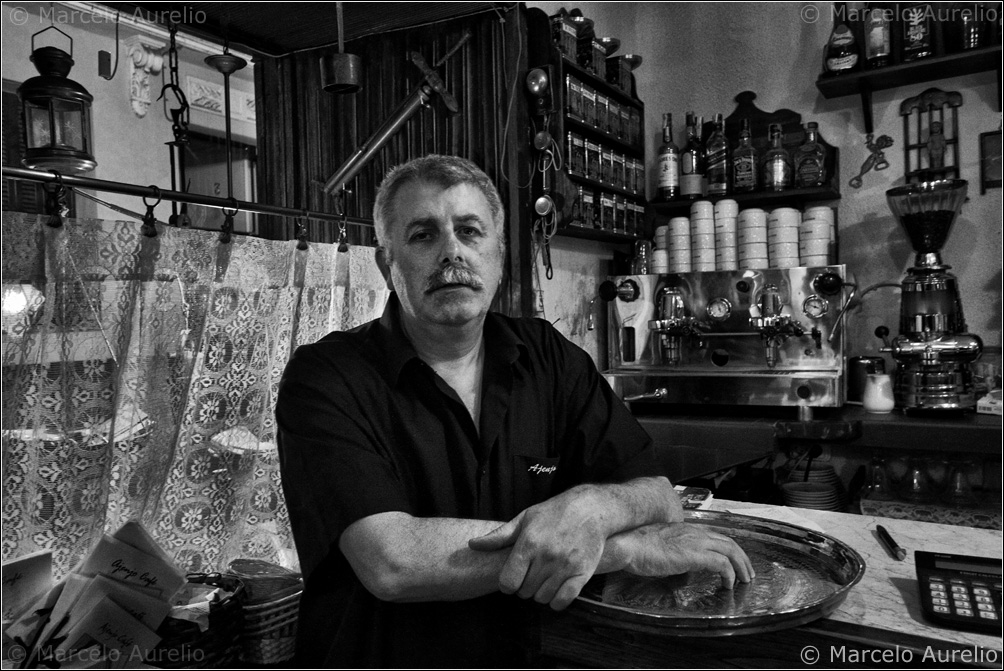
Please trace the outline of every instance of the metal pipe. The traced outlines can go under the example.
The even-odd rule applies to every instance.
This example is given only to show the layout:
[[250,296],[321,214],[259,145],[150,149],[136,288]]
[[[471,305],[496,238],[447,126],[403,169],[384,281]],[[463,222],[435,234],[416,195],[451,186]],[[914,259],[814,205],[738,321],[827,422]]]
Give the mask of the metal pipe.
[[291,217],[297,217],[320,221],[337,222],[344,220],[349,224],[365,226],[373,226],[373,221],[352,217],[290,208],[162,189],[158,190],[152,187],[79,176],[66,175],[58,177],[52,172],[34,170],[9,166],[2,166],[2,177],[54,184],[60,181],[67,186],[140,197],[154,198],[159,197],[166,200],[218,208],[236,209],[240,211]]
[[353,154],[324,185],[324,191],[329,194],[335,193],[353,178],[387,142],[431,97],[432,89],[428,85],[422,84],[398,108],[398,110],[372,135],[370,139]]

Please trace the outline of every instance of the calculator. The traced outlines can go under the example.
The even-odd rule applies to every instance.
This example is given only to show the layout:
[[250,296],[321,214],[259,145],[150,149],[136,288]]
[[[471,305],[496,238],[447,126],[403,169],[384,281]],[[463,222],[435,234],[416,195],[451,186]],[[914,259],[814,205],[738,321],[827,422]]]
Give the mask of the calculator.
[[1002,574],[1002,560],[989,558],[920,551],[914,551],[915,563],[924,613],[927,618],[942,626],[1001,634]]

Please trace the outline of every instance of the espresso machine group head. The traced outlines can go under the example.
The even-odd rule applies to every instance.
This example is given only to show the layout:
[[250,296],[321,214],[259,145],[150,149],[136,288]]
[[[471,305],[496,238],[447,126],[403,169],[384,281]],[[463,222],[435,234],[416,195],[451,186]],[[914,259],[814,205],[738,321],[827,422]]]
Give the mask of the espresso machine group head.
[[897,187],[886,192],[889,207],[904,228],[916,253],[915,266],[909,269],[901,284],[902,291],[899,335],[888,342],[889,328],[879,327],[875,333],[885,341],[882,351],[891,353],[897,364],[895,376],[896,405],[908,411],[927,410],[974,410],[976,403],[970,365],[982,353],[982,342],[978,336],[967,333],[956,277],[947,271],[952,267],[943,263],[940,252],[966,198],[968,184],[965,180],[939,180]]

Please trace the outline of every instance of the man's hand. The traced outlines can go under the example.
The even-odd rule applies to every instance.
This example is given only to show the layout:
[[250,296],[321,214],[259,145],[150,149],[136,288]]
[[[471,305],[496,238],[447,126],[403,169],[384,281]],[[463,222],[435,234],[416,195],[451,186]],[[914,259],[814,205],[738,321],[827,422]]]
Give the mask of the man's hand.
[[510,521],[486,535],[469,540],[469,548],[480,551],[491,551],[513,546],[499,577],[499,589],[506,594],[517,593],[522,599],[532,598],[539,603],[549,603],[554,610],[561,610],[571,603],[594,572],[600,561],[611,523],[612,512],[597,488],[582,485],[525,510]]
[[751,561],[743,550],[731,538],[683,521],[665,524],[653,524],[618,534],[608,540],[601,570],[622,570],[639,576],[662,577],[700,570],[711,570],[721,577],[723,588],[732,589],[737,579],[744,583],[750,582],[755,575]]

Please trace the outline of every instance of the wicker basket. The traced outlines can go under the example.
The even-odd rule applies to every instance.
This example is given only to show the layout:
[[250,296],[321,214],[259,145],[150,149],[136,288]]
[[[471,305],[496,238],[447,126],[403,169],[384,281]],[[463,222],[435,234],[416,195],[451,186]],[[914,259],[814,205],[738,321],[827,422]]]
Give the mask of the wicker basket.
[[155,650],[148,656],[147,663],[160,668],[182,669],[217,668],[228,668],[233,666],[238,656],[241,632],[243,624],[243,609],[242,604],[243,584],[237,576],[216,574],[188,574],[188,581],[219,587],[229,593],[222,600],[210,604],[209,626],[203,633],[195,623],[168,617],[156,631],[162,640]]
[[301,589],[293,593],[271,600],[244,606],[244,627],[240,639],[240,661],[244,663],[266,665],[275,664],[293,659],[294,653]]

